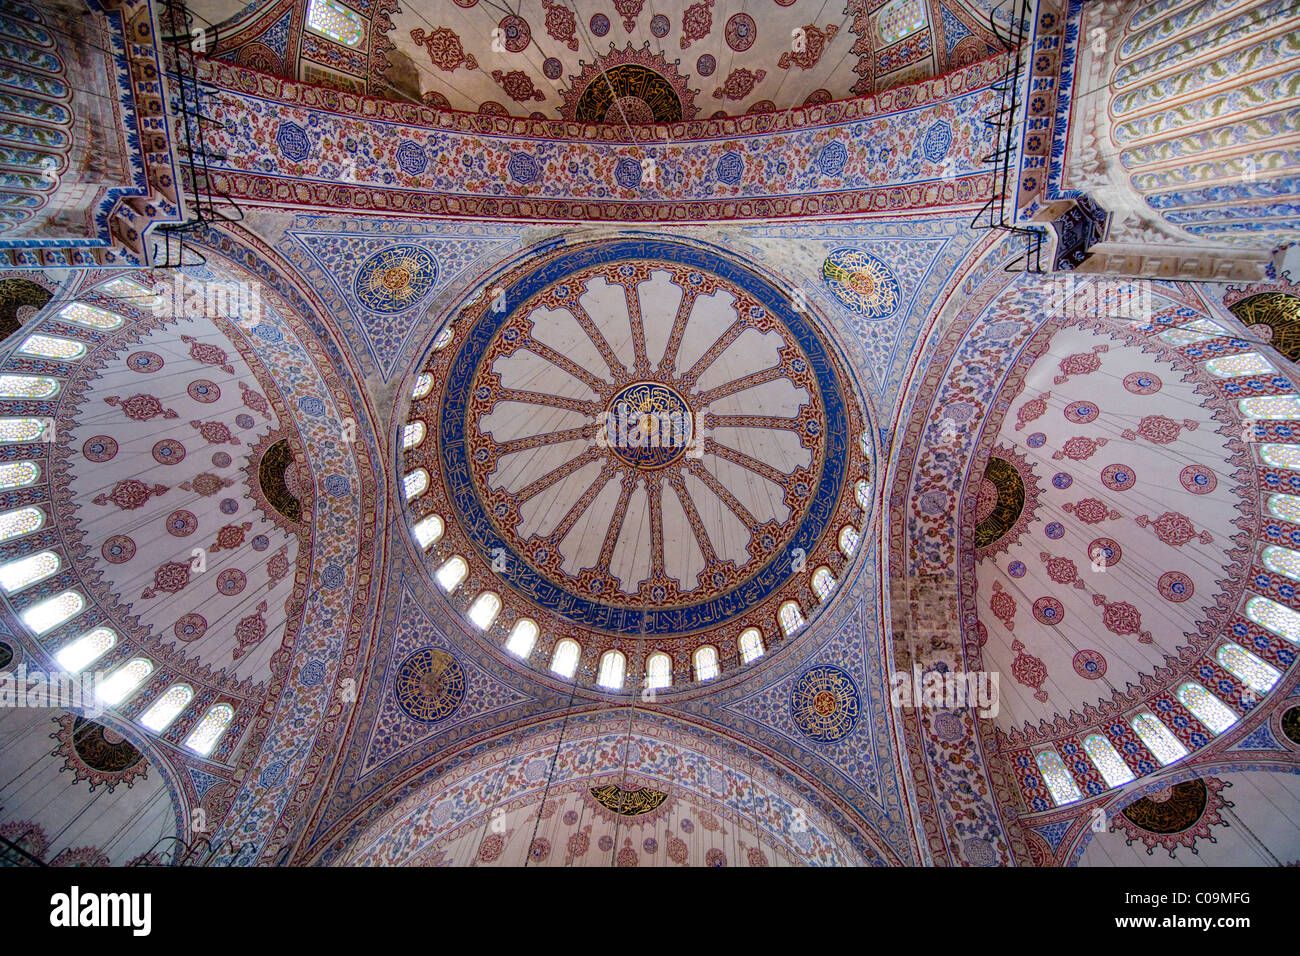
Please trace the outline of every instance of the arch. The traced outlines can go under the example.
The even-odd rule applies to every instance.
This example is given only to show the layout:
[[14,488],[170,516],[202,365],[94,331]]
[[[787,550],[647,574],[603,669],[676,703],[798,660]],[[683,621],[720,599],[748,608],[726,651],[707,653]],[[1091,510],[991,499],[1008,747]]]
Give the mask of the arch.
[[7,593],[14,593],[54,574],[60,569],[61,563],[59,556],[51,551],[44,551],[10,561],[0,566],[0,587]]
[[762,657],[766,653],[761,632],[756,628],[748,628],[739,635],[738,642],[738,648],[742,663],[750,664]]
[[718,652],[716,648],[711,645],[705,645],[696,649],[693,655],[694,676],[696,681],[700,682],[712,680],[718,677],[720,672]]
[[835,589],[837,582],[835,578],[828,567],[823,566],[816,569],[812,576],[811,583],[812,589],[819,601],[824,603]]
[[441,538],[445,530],[445,526],[442,517],[435,513],[426,516],[413,526],[413,532],[417,542],[422,550],[426,550]]
[[669,688],[672,684],[672,660],[668,654],[661,652],[655,652],[648,656],[646,668],[646,686],[653,689]]
[[111,673],[107,679],[99,684],[96,693],[101,701],[110,706],[115,706],[126,700],[149,676],[154,671],[154,664],[145,657],[137,657],[130,660]]
[[441,565],[435,574],[436,580],[446,593],[453,593],[468,574],[468,565],[461,555],[454,555]]
[[234,710],[230,705],[222,703],[212,706],[191,732],[184,743],[186,747],[205,757],[211,753],[234,717]]
[[100,658],[117,643],[117,635],[109,627],[98,627],[80,636],[57,652],[56,659],[60,666],[69,673],[78,673]]
[[555,644],[551,665],[551,670],[558,675],[567,679],[573,678],[576,673],[577,667],[581,652],[581,648],[577,641],[565,637]]
[[1271,690],[1281,677],[1281,672],[1247,650],[1232,642],[1227,642],[1216,650],[1216,659],[1221,666],[1251,688],[1262,693]]
[[507,650],[514,655],[523,659],[529,658],[539,634],[539,629],[536,623],[528,618],[521,618],[515,623],[510,632],[505,645]]
[[161,733],[177,718],[194,697],[194,690],[190,685],[181,683],[170,686],[140,717],[139,722],[148,729],[156,733]]
[[797,602],[791,600],[783,603],[778,610],[778,619],[783,632],[786,637],[790,637],[803,627],[806,622],[801,609]]
[[86,600],[79,592],[68,590],[24,610],[21,615],[24,624],[37,635],[46,633],[81,612],[86,607]]
[[408,450],[417,446],[422,443],[426,435],[426,425],[422,420],[416,419],[405,425],[403,429],[402,445],[404,450]]
[[486,591],[479,594],[469,608],[467,615],[471,621],[481,630],[488,630],[496,618],[501,608],[501,599],[495,592]]

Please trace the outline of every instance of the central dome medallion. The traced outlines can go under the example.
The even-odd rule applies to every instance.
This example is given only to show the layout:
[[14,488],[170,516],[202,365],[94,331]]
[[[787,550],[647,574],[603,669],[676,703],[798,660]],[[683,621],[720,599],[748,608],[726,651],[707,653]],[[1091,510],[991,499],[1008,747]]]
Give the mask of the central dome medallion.
[[[807,578],[819,561],[839,573],[845,563],[835,544],[842,524],[862,524],[853,484],[867,472],[858,440],[864,419],[834,354],[789,293],[752,269],[707,247],[639,236],[561,247],[496,280],[455,322],[455,347],[434,351],[427,371],[446,387],[414,402],[412,412],[437,438],[407,452],[407,471],[421,466],[434,479],[428,496],[440,514],[452,517],[433,560],[460,553],[470,566],[469,596],[481,588],[501,593],[503,628],[520,618],[561,618],[564,633],[653,638],[666,651],[680,635],[725,646],[727,634],[753,625],[772,636],[776,603],[793,599],[809,612],[815,602]],[[428,511],[422,499],[411,506],[417,518]],[[584,637],[583,651],[605,642]]]

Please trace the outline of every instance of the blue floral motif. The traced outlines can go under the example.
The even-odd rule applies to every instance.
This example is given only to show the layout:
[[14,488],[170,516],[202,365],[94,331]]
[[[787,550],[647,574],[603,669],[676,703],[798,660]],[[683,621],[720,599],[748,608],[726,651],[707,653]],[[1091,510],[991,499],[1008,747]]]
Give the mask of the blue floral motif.
[[929,127],[924,136],[922,147],[922,151],[926,159],[932,162],[940,162],[947,154],[952,144],[952,128],[946,120],[940,120]]
[[741,182],[744,168],[744,160],[738,152],[733,150],[725,153],[719,160],[717,164],[717,179],[724,184],[734,186]]
[[282,155],[291,162],[300,163],[306,161],[310,154],[310,141],[305,129],[293,122],[285,121],[279,125],[276,135],[276,143]]
[[822,148],[818,155],[816,162],[823,175],[836,176],[843,172],[848,160],[848,152],[846,146],[839,142],[831,142]]
[[400,168],[405,172],[411,175],[418,175],[426,169],[428,162],[428,157],[423,147],[413,141],[407,141],[401,142],[396,151],[395,158]]
[[319,417],[325,413],[325,404],[318,398],[308,396],[299,399],[298,405],[300,410],[305,414],[315,417]]
[[513,152],[507,166],[507,170],[513,181],[525,185],[530,184],[538,180],[541,174],[541,168],[536,159],[527,153]]

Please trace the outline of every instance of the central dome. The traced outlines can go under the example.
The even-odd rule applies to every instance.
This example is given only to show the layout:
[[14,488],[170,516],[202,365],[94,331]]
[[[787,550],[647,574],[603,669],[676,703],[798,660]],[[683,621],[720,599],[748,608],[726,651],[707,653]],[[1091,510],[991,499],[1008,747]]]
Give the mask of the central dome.
[[445,480],[447,532],[437,554],[454,550],[472,565],[477,554],[493,577],[471,583],[502,590],[503,609],[535,619],[558,615],[565,628],[669,640],[686,633],[717,642],[708,632],[758,626],[768,635],[776,629],[774,602],[794,600],[807,612],[814,603],[808,580],[818,562],[837,572],[844,562],[836,544],[842,525],[862,523],[853,483],[866,472],[859,443],[863,419],[837,358],[789,293],[749,267],[706,248],[661,239],[629,238],[562,248],[502,278],[462,313],[454,328],[456,347],[435,350],[428,372],[446,388],[414,403],[413,413],[437,438],[408,451],[408,463]]

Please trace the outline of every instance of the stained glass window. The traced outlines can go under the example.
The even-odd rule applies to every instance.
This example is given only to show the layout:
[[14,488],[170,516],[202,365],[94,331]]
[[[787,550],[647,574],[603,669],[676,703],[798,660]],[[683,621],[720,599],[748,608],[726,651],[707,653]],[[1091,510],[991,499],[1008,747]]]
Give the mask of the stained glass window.
[[426,432],[426,427],[423,421],[417,420],[404,426],[403,435],[403,449],[409,449],[419,445],[424,439]]
[[83,610],[86,602],[83,596],[70,589],[28,608],[22,612],[22,618],[27,627],[37,634],[42,634],[61,624]]
[[308,12],[308,27],[319,32],[335,41],[348,46],[359,45],[364,33],[361,19],[354,13],[333,0],[311,0]]
[[1050,792],[1056,805],[1059,806],[1078,801],[1082,795],[1059,755],[1054,750],[1040,751],[1035,758],[1044,781]]
[[846,525],[841,530],[839,536],[839,547],[842,553],[847,557],[851,557],[855,552],[859,542],[859,534],[856,528]]
[[425,397],[432,389],[434,382],[433,376],[428,372],[422,373],[418,376],[412,392],[412,399],[419,399]]
[[487,630],[495,619],[501,608],[501,601],[498,595],[492,592],[483,592],[478,596],[470,607],[468,613],[469,619],[481,630]]
[[565,678],[572,678],[575,674],[581,651],[580,647],[576,641],[566,638],[556,643],[551,664],[551,670],[558,675]]
[[218,704],[209,709],[203,718],[191,733],[185,742],[185,746],[204,756],[210,753],[234,717],[234,709],[226,704]]
[[877,18],[883,40],[887,44],[892,44],[916,32],[924,27],[927,21],[925,6],[920,0],[895,0],[879,11]]
[[50,397],[58,393],[60,386],[59,380],[49,377],[5,374],[0,376],[0,397],[9,398],[24,398],[37,399]]
[[1300,643],[1300,614],[1270,599],[1254,595],[1246,602],[1246,614],[1249,619],[1276,634],[1294,643]]
[[1194,344],[1214,338],[1223,333],[1221,329],[1219,331],[1199,330],[1193,327],[1195,323],[1190,325],[1166,330],[1153,336],[1171,346],[1179,347]]
[[415,524],[413,530],[417,542],[422,549],[426,549],[442,537],[444,530],[444,522],[438,514],[430,514]]
[[739,650],[742,663],[749,664],[763,656],[765,652],[762,636],[759,630],[755,628],[749,628],[741,633],[738,640]]
[[194,692],[191,686],[184,684],[177,684],[169,688],[162,696],[158,698],[140,718],[140,724],[158,734],[167,728],[192,700]]
[[647,661],[646,683],[648,687],[657,689],[670,687],[672,683],[672,664],[670,656],[661,652],[657,652],[650,655]]
[[778,609],[778,619],[783,631],[787,637],[795,633],[804,625],[805,621],[799,605],[793,601],[787,601]]
[[864,512],[868,512],[870,508],[870,499],[871,493],[870,484],[864,479],[858,481],[856,488],[856,499],[860,507]]
[[624,678],[625,661],[623,653],[613,650],[608,650],[601,657],[597,681],[598,685],[610,689],[618,689],[622,687]]
[[99,627],[82,635],[59,651],[56,656],[57,663],[68,673],[78,673],[101,657],[115,645],[117,638],[115,633],[107,627]]
[[455,335],[454,327],[449,326],[445,328],[436,336],[432,346],[432,351],[438,351],[444,348],[451,343]]
[[5,418],[0,420],[0,443],[29,442],[39,440],[45,431],[45,426],[51,421],[35,418]]
[[695,679],[700,682],[714,679],[719,675],[718,654],[716,648],[709,646],[702,646],[695,651],[694,658]]
[[1117,787],[1134,780],[1135,776],[1106,737],[1100,734],[1091,734],[1082,741],[1084,749],[1093,764],[1099,771],[1109,787]]
[[0,585],[6,593],[12,593],[50,576],[58,571],[61,563],[58,555],[51,551],[44,551],[39,553],[26,556],[0,565]]
[[40,472],[39,466],[35,462],[29,461],[18,461],[0,464],[0,490],[7,489],[29,485],[39,478]]
[[509,652],[521,658],[527,659],[531,653],[539,633],[538,626],[532,620],[525,618],[516,622],[509,635],[505,646]]
[[144,658],[134,658],[110,674],[108,678],[99,684],[96,693],[100,700],[106,704],[114,706],[126,699],[154,670],[152,662]]
[[1283,395],[1279,396],[1260,396],[1238,400],[1238,407],[1241,415],[1246,419],[1288,420],[1300,419],[1300,396],[1292,395]]
[[812,577],[812,589],[820,602],[827,600],[836,585],[836,580],[828,568],[820,567],[814,573]]
[[[118,277],[98,287],[97,291],[111,298],[118,299],[136,300],[147,299],[151,300],[156,298],[158,293],[134,281],[122,277]],[[147,304],[133,303],[142,308],[148,308]]]
[[1234,643],[1228,642],[1221,646],[1216,653],[1216,658],[1223,667],[1248,686],[1261,693],[1272,689],[1281,676],[1280,672],[1257,656]]
[[1284,575],[1294,580],[1300,580],[1300,553],[1286,548],[1275,546],[1268,546],[1263,550],[1262,559],[1264,566],[1271,571]]
[[19,352],[34,356],[57,360],[72,361],[79,359],[86,354],[87,348],[83,343],[63,338],[37,334],[27,338],[19,348]]
[[1201,723],[1217,735],[1237,722],[1237,715],[1217,698],[1198,683],[1188,682],[1179,687],[1177,694],[1179,701],[1196,716]]
[[449,593],[453,592],[468,574],[468,565],[462,557],[456,555],[447,560],[436,572],[435,577],[442,588]]
[[73,302],[63,307],[56,315],[63,320],[97,330],[110,330],[122,325],[123,321],[121,317],[89,304],[78,302]]
[[1261,456],[1265,462],[1276,467],[1294,470],[1300,470],[1300,445],[1268,443],[1261,446]]
[[0,541],[8,540],[12,538],[29,534],[39,529],[44,524],[44,514],[41,509],[31,506],[27,506],[0,514]]
[[1218,378],[1228,378],[1260,374],[1272,373],[1276,371],[1272,364],[1259,353],[1245,353],[1231,356],[1224,356],[1212,359],[1205,363],[1205,369]]
[[1162,765],[1168,765],[1186,756],[1188,751],[1179,740],[1151,713],[1145,712],[1133,718],[1130,724],[1143,743],[1156,757]]
[[1272,494],[1268,500],[1268,507],[1273,516],[1281,520],[1300,524],[1300,496],[1281,494]]
[[404,478],[404,491],[408,501],[423,493],[429,487],[429,475],[422,467],[407,474]]

